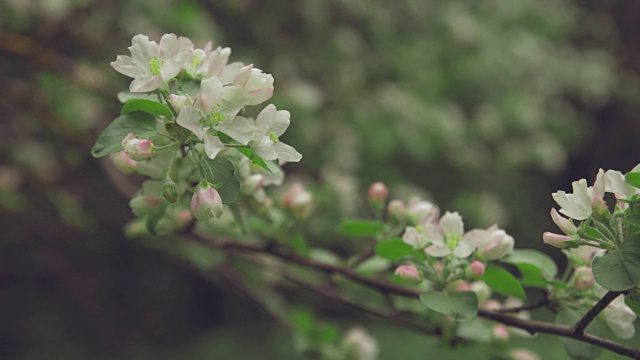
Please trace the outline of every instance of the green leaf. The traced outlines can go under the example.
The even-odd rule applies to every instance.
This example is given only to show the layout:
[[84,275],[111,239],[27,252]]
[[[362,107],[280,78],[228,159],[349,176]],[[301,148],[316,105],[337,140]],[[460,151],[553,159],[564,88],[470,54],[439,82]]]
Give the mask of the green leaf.
[[156,227],[159,221],[164,214],[167,208],[168,202],[163,200],[161,205],[157,207],[157,209],[147,217],[146,222],[146,226],[147,230],[150,234],[155,235],[156,233]]
[[633,310],[636,315],[640,316],[640,301],[637,300],[632,298],[631,296],[627,296],[626,298],[625,296],[625,304],[632,310]]
[[383,229],[384,225],[383,223],[377,221],[361,220],[346,220],[341,223],[339,230],[342,234],[350,236],[371,236],[375,235]]
[[631,224],[636,226],[640,226],[640,214],[635,214],[633,215],[628,215],[625,219]]
[[124,150],[121,141],[130,133],[134,133],[138,138],[148,138],[156,134],[156,122],[153,116],[140,112],[135,112],[120,116],[113,121],[99,136],[91,151],[92,155],[98,158]]
[[244,148],[236,148],[237,150],[251,160],[255,164],[265,169],[273,174],[277,174],[281,171],[277,161],[273,160],[264,160],[259,156],[253,153],[252,149]]
[[504,295],[517,297],[523,299],[526,297],[523,289],[519,281],[508,271],[498,266],[492,264],[488,264],[485,269],[482,279],[490,288],[499,293]]
[[547,255],[539,251],[531,249],[516,249],[509,255],[499,260],[517,266],[520,264],[528,264],[537,267],[548,279],[553,279],[557,273],[557,267],[555,261]]
[[630,172],[625,175],[625,182],[630,185],[637,188],[640,188],[640,172]]
[[117,96],[118,100],[122,103],[124,103],[129,100],[134,99],[145,99],[157,101],[159,97],[155,94],[151,93],[132,93],[128,91],[122,91],[117,94]]
[[225,158],[219,156],[212,160],[205,156],[201,156],[201,161],[205,170],[205,177],[207,181],[213,184],[217,184],[220,183],[221,185],[217,190],[221,198],[223,203],[229,204],[234,202],[237,200],[240,188],[240,182],[235,175],[235,168],[231,162]]
[[304,257],[309,257],[309,247],[306,240],[302,234],[297,234],[292,236],[287,240],[285,244],[287,245],[298,254]]
[[476,294],[471,291],[465,291],[443,292],[433,290],[429,290],[420,294],[420,301],[431,310],[443,314],[451,316],[456,320],[462,322],[470,321],[476,318],[478,307],[478,302]]
[[640,284],[640,238],[634,237],[627,240],[619,246],[617,250],[608,251],[604,256],[596,257],[593,261],[592,268],[595,279],[599,284],[608,289],[614,291],[624,291],[634,287]]
[[121,111],[121,115],[122,115],[134,112],[143,112],[153,116],[164,116],[169,118],[173,118],[173,114],[169,107],[156,101],[147,99],[130,99],[124,104]]
[[541,270],[541,269],[534,265],[523,263],[516,265],[519,271],[521,276],[520,283],[524,286],[541,288],[546,289],[548,282]]
[[[602,348],[583,342],[567,338],[563,338],[562,341],[568,355],[575,360],[590,360],[598,358],[602,352]],[[579,321],[586,312],[586,310],[577,310],[562,309],[556,317],[556,323],[564,325],[572,326]],[[589,333],[597,336],[604,337],[610,336],[610,331],[604,322],[598,317],[591,322],[585,330]]]
[[395,238],[397,239],[393,239],[379,243],[375,248],[375,253],[381,257],[386,258],[390,260],[395,261],[405,256],[411,255],[413,252],[413,247],[407,244],[400,238]]

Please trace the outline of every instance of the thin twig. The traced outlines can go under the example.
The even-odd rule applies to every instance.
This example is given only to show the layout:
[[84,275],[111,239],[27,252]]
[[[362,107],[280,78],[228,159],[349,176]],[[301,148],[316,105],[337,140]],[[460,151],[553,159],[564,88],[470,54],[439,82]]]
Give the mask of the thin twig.
[[[253,252],[270,254],[283,260],[305,266],[309,268],[323,271],[329,273],[338,273],[355,281],[376,289],[383,293],[399,295],[413,298],[418,297],[420,293],[418,289],[404,287],[385,281],[369,278],[354,272],[351,269],[336,265],[328,264],[305,258],[293,253],[281,249],[276,245],[267,246],[255,244],[240,243],[236,241],[213,240],[195,233],[197,240],[205,242],[229,252]],[[531,333],[545,333],[558,335],[598,346],[616,353],[636,359],[640,359],[640,350],[635,349],[607,339],[584,333],[576,333],[573,326],[567,326],[537,321],[520,319],[493,311],[478,309],[478,316],[525,330]]]
[[623,293],[621,292],[609,291],[575,324],[574,329],[574,333],[577,335],[581,335],[589,324],[594,320],[596,316],[600,313],[615,299]]

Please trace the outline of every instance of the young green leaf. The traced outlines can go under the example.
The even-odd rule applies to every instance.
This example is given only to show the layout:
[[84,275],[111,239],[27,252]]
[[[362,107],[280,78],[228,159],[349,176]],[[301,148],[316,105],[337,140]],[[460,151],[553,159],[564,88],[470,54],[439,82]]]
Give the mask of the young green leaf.
[[611,250],[603,256],[594,258],[592,268],[595,279],[599,284],[608,289],[614,291],[624,291],[632,288],[640,284],[640,237],[634,237],[625,241],[615,250]]
[[253,163],[265,169],[273,174],[277,174],[281,171],[276,161],[272,160],[264,160],[259,156],[253,153],[251,149],[245,148],[235,148],[245,156],[250,159]]
[[508,271],[498,266],[492,264],[488,264],[485,269],[482,279],[490,288],[499,293],[504,295],[517,297],[523,299],[526,297],[523,289],[519,281]]
[[341,233],[345,235],[358,237],[373,236],[375,235],[383,229],[384,225],[383,223],[377,221],[361,220],[346,220],[341,223],[339,230]]
[[626,183],[634,187],[639,188],[640,188],[640,172],[630,172],[625,175],[625,179]]
[[219,193],[223,203],[228,204],[235,202],[237,200],[240,188],[240,182],[235,175],[235,167],[230,161],[222,157],[217,157],[213,160],[208,158],[205,156],[201,156],[201,163],[205,171],[206,180],[213,184],[222,184],[216,191]]
[[153,100],[145,99],[129,99],[123,106],[121,111],[121,115],[122,115],[134,112],[143,112],[153,116],[164,116],[169,118],[173,118],[173,114],[169,108],[165,105]]
[[397,239],[393,239],[379,243],[375,248],[375,253],[380,256],[388,259],[392,261],[395,261],[405,256],[411,255],[413,252],[413,247],[407,244],[400,238],[395,238]]
[[136,112],[122,115],[114,120],[99,136],[91,151],[92,155],[98,158],[124,150],[121,141],[131,132],[139,138],[148,138],[157,133],[156,128],[156,121],[153,116],[140,112]]
[[537,267],[544,275],[547,280],[553,279],[557,273],[557,267],[555,261],[551,257],[536,250],[530,249],[515,249],[511,254],[499,260],[517,266],[520,264],[528,264]]
[[478,300],[476,294],[471,291],[442,292],[434,290],[428,290],[420,294],[420,301],[431,310],[443,314],[451,316],[456,320],[462,322],[470,321],[476,318],[478,307]]

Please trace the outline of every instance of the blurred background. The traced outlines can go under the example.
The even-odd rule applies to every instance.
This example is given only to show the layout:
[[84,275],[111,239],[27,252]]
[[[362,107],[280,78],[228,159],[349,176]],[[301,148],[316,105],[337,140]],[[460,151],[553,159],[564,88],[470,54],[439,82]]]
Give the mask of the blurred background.
[[[292,123],[284,139],[304,155],[302,162],[285,168],[290,177],[305,180],[316,194],[317,210],[308,225],[307,236],[317,245],[346,250],[352,247],[335,232],[340,218],[372,216],[362,200],[371,181],[386,181],[396,199],[420,192],[447,210],[460,211],[468,227],[498,224],[514,236],[518,247],[542,249],[558,257],[559,253],[541,245],[541,232],[554,229],[548,214],[554,190],[570,190],[571,181],[584,177],[591,183],[599,167],[627,171],[640,162],[639,82],[640,62],[640,3],[627,0],[447,0],[336,0],[316,1],[294,0],[5,0],[0,3],[0,295],[0,358],[7,359],[297,359],[291,339],[266,313],[214,273],[206,278],[163,252],[124,237],[122,227],[132,218],[126,194],[137,189],[114,185],[112,165],[92,158],[89,152],[99,132],[120,112],[116,94],[130,83],[108,65],[119,54],[128,54],[132,36],[141,32],[156,40],[169,31],[192,39],[199,48],[211,39],[215,45],[232,47],[231,61],[251,63],[275,77],[275,105],[292,113]],[[341,309],[331,309],[322,315],[344,325],[365,324],[381,344],[380,358],[421,359],[437,350],[435,341]],[[464,357],[464,348],[444,356]]]

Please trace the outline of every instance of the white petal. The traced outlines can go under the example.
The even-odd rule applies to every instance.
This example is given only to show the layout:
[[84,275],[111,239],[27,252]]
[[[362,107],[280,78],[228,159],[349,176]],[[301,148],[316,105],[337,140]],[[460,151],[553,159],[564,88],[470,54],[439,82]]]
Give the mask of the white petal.
[[130,92],[135,93],[144,92],[148,92],[153,91],[163,86],[164,86],[165,82],[160,76],[138,75],[132,82],[130,85]]
[[255,153],[259,156],[266,160],[274,160],[278,158],[278,154],[274,147],[274,142],[265,136],[259,139],[259,141],[255,142],[252,148]]
[[277,153],[278,159],[283,161],[292,162],[298,162],[302,159],[302,155],[292,147],[286,144],[279,141],[274,144],[273,147]]
[[239,69],[235,75],[234,79],[233,80],[233,85],[238,85],[242,87],[246,86],[246,85],[250,78],[253,67],[253,64],[250,64]]
[[465,258],[471,255],[476,248],[475,244],[469,241],[461,240],[457,245],[453,252],[456,257],[461,258]]
[[275,106],[272,104],[267,105],[258,115],[256,119],[256,125],[263,135],[270,129],[273,122],[276,116],[277,111]]
[[209,158],[214,159],[220,151],[224,149],[225,147],[221,140],[217,137],[207,132],[204,136],[204,146],[205,152]]
[[220,131],[231,137],[235,140],[245,145],[248,144],[259,131],[257,127],[248,119],[244,117],[240,116],[236,116],[233,120],[224,122],[220,124],[216,129]]
[[200,111],[193,106],[184,106],[178,115],[176,120],[177,124],[189,130],[195,134],[198,138],[198,139],[202,140],[204,136],[203,127],[200,121],[203,115]]
[[145,73],[134,61],[131,57],[127,56],[118,55],[116,61],[110,63],[111,66],[117,71],[127,76],[134,78],[138,75]]
[[256,105],[260,104],[269,99],[273,96],[274,90],[273,86],[269,87],[250,91],[247,94],[247,99],[248,105]]
[[222,106],[222,83],[215,77],[211,78],[207,78],[202,80],[201,85],[201,91],[199,101],[201,110],[206,114],[210,114],[214,111],[214,107],[218,105]]
[[282,135],[286,130],[289,126],[290,122],[290,113],[285,110],[280,110],[276,112],[270,127],[271,131],[278,137]]
[[442,230],[444,234],[454,234],[463,235],[464,231],[463,229],[464,225],[461,216],[456,212],[446,212],[440,220],[441,231]]
[[145,72],[150,74],[151,72],[149,65],[153,58],[159,56],[160,52],[158,45],[155,41],[149,41],[148,37],[140,34],[133,37],[132,42],[132,46],[128,48],[131,52],[133,60],[144,69]]
[[429,223],[422,226],[422,231],[424,235],[425,238],[430,242],[437,245],[444,246],[444,240],[440,231],[434,224]]
[[444,257],[450,254],[451,254],[451,250],[446,246],[433,244],[426,248],[425,248],[424,252],[428,255],[430,255],[436,257]]
[[223,84],[228,85],[228,84],[232,84],[234,78],[236,74],[244,65],[240,62],[235,62],[224,66],[224,67],[222,71],[218,76]]
[[620,171],[609,170],[605,173],[606,181],[606,191],[617,195],[625,199],[629,199],[634,196],[637,192],[635,188],[626,183],[624,175]]

